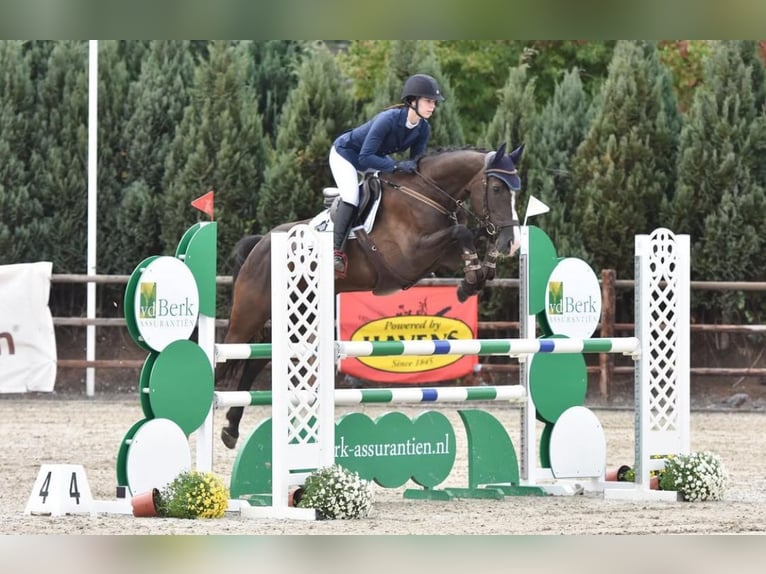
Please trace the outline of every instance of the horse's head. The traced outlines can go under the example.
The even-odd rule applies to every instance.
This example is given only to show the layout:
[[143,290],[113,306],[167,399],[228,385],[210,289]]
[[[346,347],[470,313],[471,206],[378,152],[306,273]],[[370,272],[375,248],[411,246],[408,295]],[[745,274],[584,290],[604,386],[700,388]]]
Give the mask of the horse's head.
[[503,143],[497,150],[486,155],[481,185],[471,190],[472,203],[475,211],[482,214],[482,222],[489,235],[494,238],[496,247],[501,255],[513,256],[520,246],[519,218],[516,209],[516,200],[522,184],[515,165],[520,161],[524,146],[523,144],[508,154],[504,153],[507,145]]

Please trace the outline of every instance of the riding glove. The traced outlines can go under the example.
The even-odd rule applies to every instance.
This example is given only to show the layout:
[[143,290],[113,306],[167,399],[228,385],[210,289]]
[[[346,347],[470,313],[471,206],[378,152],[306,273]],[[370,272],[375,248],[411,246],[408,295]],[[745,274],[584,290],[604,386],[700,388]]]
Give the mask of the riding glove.
[[417,169],[417,162],[414,160],[406,160],[395,163],[394,170],[396,172],[414,173]]

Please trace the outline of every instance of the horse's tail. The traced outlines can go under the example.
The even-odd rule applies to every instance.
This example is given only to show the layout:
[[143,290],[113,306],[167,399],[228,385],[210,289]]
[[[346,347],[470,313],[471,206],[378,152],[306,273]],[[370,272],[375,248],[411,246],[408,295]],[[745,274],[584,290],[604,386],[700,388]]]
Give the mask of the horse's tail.
[[[232,292],[242,266],[250,253],[255,246],[263,237],[262,235],[247,235],[239,240],[235,245],[232,254],[233,265],[231,270],[232,280]],[[232,360],[216,365],[216,375],[215,373],[216,384],[222,382],[228,391],[236,387],[232,380],[237,376],[245,361]]]
[[232,271],[232,285],[235,283],[240,270],[246,259],[249,254],[255,246],[263,237],[263,235],[248,235],[239,240],[234,247],[233,259],[234,261]]

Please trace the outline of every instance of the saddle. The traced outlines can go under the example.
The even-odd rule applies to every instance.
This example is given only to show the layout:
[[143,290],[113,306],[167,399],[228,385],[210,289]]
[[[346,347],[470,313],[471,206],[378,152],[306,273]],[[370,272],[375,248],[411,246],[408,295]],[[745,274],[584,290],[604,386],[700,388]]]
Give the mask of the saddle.
[[[376,171],[365,175],[359,186],[359,208],[355,219],[352,224],[348,239],[356,239],[376,268],[378,277],[373,293],[377,295],[383,295],[411,287],[416,281],[402,276],[389,266],[382,254],[368,235],[373,226],[382,195],[382,186]],[[326,211],[320,214],[321,222],[315,218],[314,222],[319,230],[327,227],[330,221],[334,221],[334,214],[341,199],[337,188],[329,187],[323,189],[323,200]]]
[[[352,229],[361,225],[365,225],[367,218],[372,215],[374,221],[374,213],[372,213],[374,206],[376,213],[381,196],[382,187],[377,172],[364,174],[363,181],[359,184],[359,198],[358,209],[356,217],[352,224]],[[338,189],[334,187],[327,187],[323,189],[323,201],[324,207],[328,209],[330,214],[330,219],[334,221],[334,214],[338,204],[341,200]],[[365,227],[371,228],[372,221]]]

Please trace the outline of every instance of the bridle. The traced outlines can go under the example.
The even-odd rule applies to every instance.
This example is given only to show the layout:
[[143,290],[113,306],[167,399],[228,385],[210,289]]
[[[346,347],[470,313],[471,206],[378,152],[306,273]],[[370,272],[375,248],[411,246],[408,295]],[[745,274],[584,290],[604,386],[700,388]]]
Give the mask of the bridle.
[[[495,224],[489,220],[490,209],[489,206],[489,178],[494,177],[502,182],[508,189],[511,195],[512,207],[512,211],[515,211],[515,207],[513,206],[514,198],[521,189],[513,189],[499,174],[505,175],[518,176],[518,171],[515,167],[512,171],[498,168],[489,168],[484,170],[484,179],[483,183],[485,188],[484,198],[485,228],[490,236],[496,235],[497,231]],[[499,227],[500,232],[505,228],[519,225],[519,219],[511,219],[507,225],[503,225]]]

